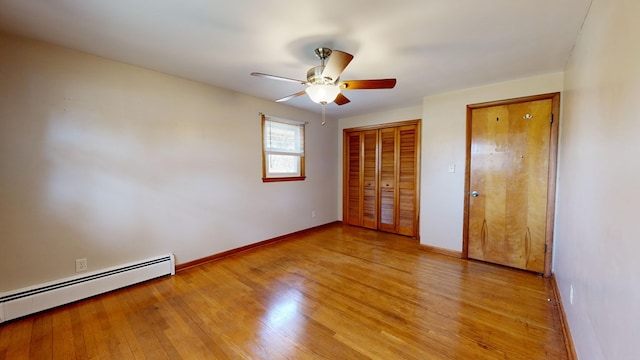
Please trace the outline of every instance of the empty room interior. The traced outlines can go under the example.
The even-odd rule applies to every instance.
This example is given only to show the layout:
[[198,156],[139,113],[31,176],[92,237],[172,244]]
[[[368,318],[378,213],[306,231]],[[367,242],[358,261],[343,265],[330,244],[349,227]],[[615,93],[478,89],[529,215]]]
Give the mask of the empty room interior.
[[339,1],[198,1],[0,0],[0,359],[640,359],[640,307],[640,238],[634,229],[640,213],[640,4],[637,0]]

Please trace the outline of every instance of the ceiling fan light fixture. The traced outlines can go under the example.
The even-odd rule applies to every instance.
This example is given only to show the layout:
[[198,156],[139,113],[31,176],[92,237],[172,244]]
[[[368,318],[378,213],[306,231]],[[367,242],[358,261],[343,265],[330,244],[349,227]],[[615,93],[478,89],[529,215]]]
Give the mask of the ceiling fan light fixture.
[[313,84],[304,89],[309,96],[313,102],[320,104],[327,104],[333,102],[336,98],[340,92],[340,88],[336,85],[326,84]]
[[338,50],[333,50],[321,47],[315,50],[315,54],[320,59],[321,65],[310,68],[307,72],[306,81],[272,75],[252,71],[251,75],[306,85],[305,89],[294,94],[275,100],[277,102],[283,102],[307,94],[312,101],[323,106],[323,112],[325,106],[332,102],[339,106],[347,104],[351,101],[342,94],[342,90],[355,90],[388,89],[394,88],[396,84],[396,78],[380,79],[354,80],[341,81],[340,78],[347,65],[352,61],[354,55]]

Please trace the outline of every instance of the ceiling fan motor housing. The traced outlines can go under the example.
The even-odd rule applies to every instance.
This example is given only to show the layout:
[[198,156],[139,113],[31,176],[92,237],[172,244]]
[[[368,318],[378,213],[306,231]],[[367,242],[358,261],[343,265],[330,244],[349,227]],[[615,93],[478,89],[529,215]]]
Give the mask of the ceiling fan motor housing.
[[328,77],[323,77],[322,74],[324,70],[325,66],[321,65],[312,68],[308,70],[307,75],[307,80],[308,84],[313,85],[334,85],[340,79],[332,79]]

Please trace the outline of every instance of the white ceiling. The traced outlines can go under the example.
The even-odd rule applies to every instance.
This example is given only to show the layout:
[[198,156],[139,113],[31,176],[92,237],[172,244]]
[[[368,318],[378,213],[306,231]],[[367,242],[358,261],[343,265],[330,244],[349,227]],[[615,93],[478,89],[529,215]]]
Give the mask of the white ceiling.
[[[322,0],[0,0],[0,30],[46,41],[123,62],[202,82],[262,98],[272,100],[303,90],[302,85],[249,76],[252,71],[305,80],[307,69],[320,64],[312,50],[321,46],[342,50],[356,56],[342,75],[343,80],[396,77],[399,83],[392,90],[356,90],[343,92],[352,102],[343,106],[327,105],[327,115],[345,117],[397,107],[420,105],[424,96],[464,88],[563,70],[592,0]],[[319,112],[321,107],[303,96],[286,103],[293,106]]]

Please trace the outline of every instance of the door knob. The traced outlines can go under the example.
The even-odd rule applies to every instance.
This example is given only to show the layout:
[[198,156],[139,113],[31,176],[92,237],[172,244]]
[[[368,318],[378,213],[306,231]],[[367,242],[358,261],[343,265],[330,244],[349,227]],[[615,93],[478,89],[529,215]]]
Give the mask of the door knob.
[[480,194],[476,191],[472,191],[474,192],[471,192],[471,195],[474,197],[478,197],[479,195]]

